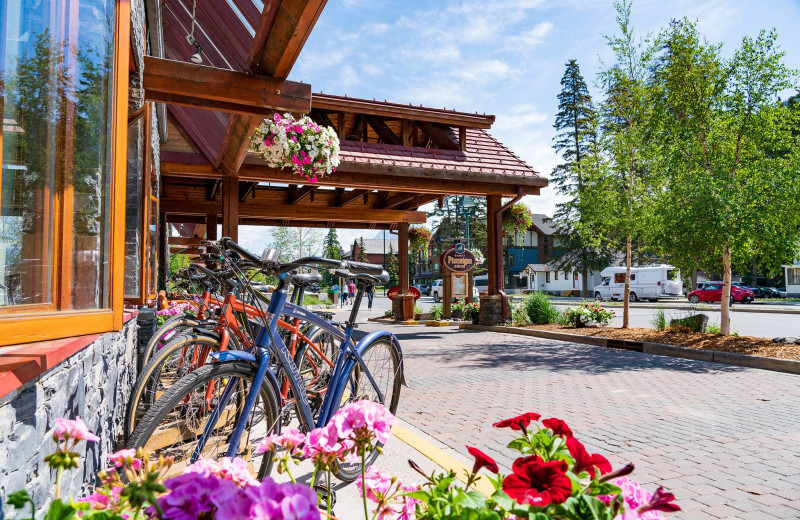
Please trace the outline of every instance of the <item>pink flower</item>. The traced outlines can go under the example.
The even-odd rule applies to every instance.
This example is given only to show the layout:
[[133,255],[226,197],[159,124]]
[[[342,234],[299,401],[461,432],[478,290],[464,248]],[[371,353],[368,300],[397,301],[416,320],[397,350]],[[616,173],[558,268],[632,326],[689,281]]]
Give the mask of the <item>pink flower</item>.
[[349,438],[353,440],[369,440],[373,437],[383,444],[391,437],[391,428],[395,423],[396,419],[382,404],[369,401],[360,401],[354,403],[350,403],[338,411],[334,415],[331,422],[335,427],[340,438],[344,439]]
[[264,438],[258,445],[256,449],[256,453],[262,453],[274,450],[276,446],[278,446],[289,450],[293,453],[299,451],[300,446],[306,441],[306,436],[297,429],[295,428],[289,428],[286,432],[280,435],[270,435]]
[[142,461],[136,457],[136,449],[123,449],[107,456],[110,462],[114,463],[115,467],[118,468],[127,465],[131,467],[131,469],[137,470],[142,467]]
[[327,426],[313,430],[307,435],[305,444],[303,447],[303,454],[304,458],[309,458],[318,463],[329,465],[337,459],[342,458],[353,450],[354,444],[351,440],[341,439],[333,423],[329,423]]
[[83,440],[93,442],[97,442],[101,438],[89,431],[86,425],[78,415],[74,420],[70,420],[63,418],[56,418],[55,421],[56,424],[53,435],[54,439],[61,441],[68,439],[79,441]]
[[649,503],[653,496],[650,492],[644,489],[635,481],[631,480],[626,477],[620,477],[610,482],[621,489],[625,504],[626,512],[615,517],[615,520],[662,520],[663,516],[658,511],[649,511],[640,514],[635,510],[641,506]]
[[281,121],[281,117],[280,114],[276,113],[275,113],[273,117],[274,122],[278,123]]
[[[379,502],[386,497],[390,490],[393,483],[393,476],[385,470],[369,467],[366,471],[364,481],[366,484],[366,489],[367,499],[373,502]],[[360,474],[355,481],[355,485],[358,490],[361,497],[364,497],[364,488]]]
[[105,509],[110,505],[110,498],[102,494],[96,493],[87,496],[83,498],[79,499],[79,502],[88,502],[90,505],[90,509],[100,510]]
[[258,480],[253,477],[247,464],[243,459],[239,458],[232,459],[225,457],[218,462],[208,459],[200,459],[185,469],[184,473],[194,473],[208,477],[214,476],[233,483],[242,488],[259,484]]

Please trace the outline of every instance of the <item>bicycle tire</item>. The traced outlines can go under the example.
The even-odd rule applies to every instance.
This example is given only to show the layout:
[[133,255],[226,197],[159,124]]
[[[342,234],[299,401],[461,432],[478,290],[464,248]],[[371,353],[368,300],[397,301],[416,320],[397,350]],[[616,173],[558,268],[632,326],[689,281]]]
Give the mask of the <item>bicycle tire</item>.
[[[149,360],[155,351],[160,349],[155,348],[162,342],[163,337],[165,336],[176,327],[183,327],[188,328],[200,326],[200,321],[186,315],[178,315],[170,318],[160,327],[156,331],[150,339],[143,353],[141,362],[142,366],[146,365]],[[177,335],[174,334],[165,340],[163,346]],[[176,334],[180,334],[179,330]]]
[[[137,420],[143,417],[159,396],[164,394],[171,385],[162,379],[164,369],[171,361],[178,362],[188,354],[194,354],[199,346],[207,346],[211,352],[219,351],[220,342],[217,338],[196,333],[191,334],[180,334],[174,338],[161,348],[142,370],[131,392],[126,410],[125,421],[123,427],[123,438],[127,438],[135,428]],[[191,350],[181,353],[179,358],[175,358],[175,353],[186,348]],[[187,364],[184,369],[184,374],[192,370],[192,366]],[[179,371],[173,379],[180,379]]]
[[[391,340],[381,336],[365,347],[361,356],[384,397],[383,404],[395,415],[398,406],[401,386],[403,378],[400,352]],[[364,400],[380,401],[369,380],[358,363],[354,363],[346,376],[346,386],[336,410],[341,409],[346,403]],[[361,462],[357,463],[337,464],[333,471],[336,477],[345,482],[352,482],[361,474]],[[366,466],[370,466],[376,459],[378,455],[377,450],[372,450],[366,460]],[[383,351],[382,355],[379,349]]]
[[[154,461],[161,455],[175,457],[170,476],[180,473],[188,463],[205,426],[201,416],[199,423],[190,424],[186,417],[198,421],[191,404],[197,404],[197,400],[192,400],[192,395],[202,395],[204,400],[212,381],[219,383],[214,385],[215,396],[218,401],[227,385],[233,384],[242,387],[227,405],[214,426],[212,438],[207,443],[200,457],[217,460],[225,456],[230,443],[232,431],[239,419],[246,392],[251,390],[257,367],[246,361],[229,362],[207,364],[190,373],[175,384],[152,406],[141,420],[127,442],[126,448],[146,448]],[[280,434],[280,404],[272,386],[266,379],[259,390],[261,406],[257,400],[245,431],[246,438],[241,439],[237,456],[245,459],[258,479],[262,479],[270,473],[273,465],[273,452],[255,454],[256,443],[267,434]],[[255,438],[251,438],[254,432],[254,419],[258,424]],[[231,402],[235,402],[235,410],[230,410]],[[166,444],[172,439],[176,439],[173,444]],[[206,419],[210,412],[205,412]]]

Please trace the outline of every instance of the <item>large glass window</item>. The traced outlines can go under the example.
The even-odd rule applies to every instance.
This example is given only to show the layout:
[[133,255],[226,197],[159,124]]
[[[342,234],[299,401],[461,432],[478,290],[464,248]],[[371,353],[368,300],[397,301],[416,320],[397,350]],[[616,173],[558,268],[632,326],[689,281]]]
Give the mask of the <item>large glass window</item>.
[[113,72],[114,0],[18,0],[6,3],[0,25],[0,86],[2,90],[3,135],[2,140],[2,193],[0,200],[0,307],[30,305],[60,309],[92,309],[109,307],[109,243]]
[[125,299],[140,299],[141,287],[142,265],[141,258],[144,245],[144,239],[142,230],[144,205],[143,196],[143,119],[139,118],[128,127],[126,191],[125,270],[124,293]]
[[800,285],[800,268],[787,268],[787,278],[786,283],[793,285]]

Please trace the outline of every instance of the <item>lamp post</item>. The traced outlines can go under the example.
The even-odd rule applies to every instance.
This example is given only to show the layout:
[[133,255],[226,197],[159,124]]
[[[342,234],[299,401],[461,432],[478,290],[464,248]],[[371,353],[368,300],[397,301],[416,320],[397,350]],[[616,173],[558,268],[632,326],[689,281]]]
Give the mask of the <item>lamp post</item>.
[[462,196],[458,198],[456,205],[456,211],[457,215],[462,215],[465,217],[466,245],[469,249],[470,244],[469,221],[470,217],[475,215],[477,206],[471,196]]

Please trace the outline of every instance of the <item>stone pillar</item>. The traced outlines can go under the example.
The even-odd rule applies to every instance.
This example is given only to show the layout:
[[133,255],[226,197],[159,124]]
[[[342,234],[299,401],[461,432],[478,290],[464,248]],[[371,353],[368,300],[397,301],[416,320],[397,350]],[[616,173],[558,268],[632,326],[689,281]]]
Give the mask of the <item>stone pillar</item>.
[[223,236],[229,237],[238,243],[238,229],[239,213],[238,209],[239,197],[238,193],[239,189],[238,178],[231,176],[225,176],[222,181],[222,232]]

